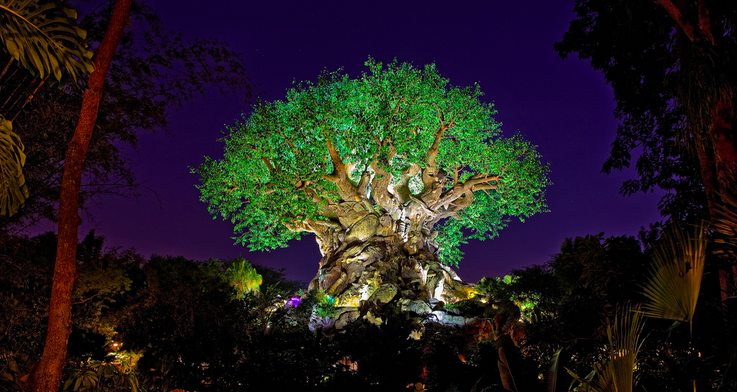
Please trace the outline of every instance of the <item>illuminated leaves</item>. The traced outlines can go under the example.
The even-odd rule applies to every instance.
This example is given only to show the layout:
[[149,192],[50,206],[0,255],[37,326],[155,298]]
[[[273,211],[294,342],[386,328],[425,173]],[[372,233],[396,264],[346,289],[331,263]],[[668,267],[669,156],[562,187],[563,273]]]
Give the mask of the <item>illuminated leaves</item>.
[[[395,62],[385,65],[370,59],[366,63],[369,70],[353,80],[340,71],[322,73],[315,82],[301,82],[287,92],[285,100],[258,104],[250,115],[230,127],[223,160],[208,160],[194,171],[202,177],[200,189],[210,212],[234,223],[239,242],[247,243],[252,249],[269,249],[284,245],[301,230],[317,221],[338,223],[341,203],[360,202],[367,212],[388,213],[395,219],[413,202],[425,203],[427,229],[439,231],[437,239],[444,262],[457,265],[461,253],[456,247],[467,239],[463,230],[470,230],[472,238],[491,238],[505,225],[508,216],[526,217],[545,210],[544,197],[548,168],[542,164],[534,146],[517,135],[508,139],[502,138],[493,106],[482,102],[480,86],[455,87],[439,75],[433,64],[418,69],[410,64]],[[409,189],[400,189],[402,172]],[[375,179],[368,187],[366,179],[361,189],[361,177]],[[385,176],[390,180],[378,185]]]

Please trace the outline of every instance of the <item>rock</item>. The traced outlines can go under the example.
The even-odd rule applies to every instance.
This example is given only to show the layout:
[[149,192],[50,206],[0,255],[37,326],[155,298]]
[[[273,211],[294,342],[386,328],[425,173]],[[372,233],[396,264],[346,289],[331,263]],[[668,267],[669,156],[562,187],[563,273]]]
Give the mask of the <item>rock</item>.
[[321,276],[320,279],[320,289],[324,290],[328,290],[340,277],[342,272],[339,268],[325,268],[320,271]]
[[385,304],[389,302],[396,296],[398,292],[398,288],[393,284],[388,283],[380,286],[373,294],[369,299],[369,300],[381,305]]
[[329,317],[324,318],[316,315],[313,310],[313,313],[309,321],[308,326],[309,330],[313,332],[317,330],[326,329],[330,328],[333,324],[333,320]]
[[445,275],[443,270],[438,268],[431,268],[427,271],[426,285],[430,291],[433,298],[442,298],[444,282],[445,282]]
[[402,306],[402,310],[412,312],[419,314],[428,314],[432,312],[432,310],[426,302],[418,300],[413,300],[406,304]]
[[445,304],[444,302],[436,298],[430,298],[428,301],[428,302],[430,306],[433,310],[442,310]]
[[370,311],[366,314],[365,318],[370,322],[375,325],[380,326],[383,322],[383,320],[379,317],[374,317],[371,311]]
[[436,317],[438,323],[446,325],[452,325],[462,327],[467,323],[467,319],[461,316],[453,315],[440,310],[436,310],[431,313]]
[[334,325],[336,329],[342,329],[350,323],[358,319],[361,313],[355,308],[343,308],[348,310],[342,312],[339,316],[336,316],[336,320]]

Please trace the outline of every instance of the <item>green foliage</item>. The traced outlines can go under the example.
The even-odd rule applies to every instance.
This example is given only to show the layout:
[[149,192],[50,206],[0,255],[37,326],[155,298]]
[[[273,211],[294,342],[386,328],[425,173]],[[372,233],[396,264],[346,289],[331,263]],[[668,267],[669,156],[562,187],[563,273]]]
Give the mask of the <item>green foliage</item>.
[[[324,318],[332,317],[335,313],[336,309],[336,300],[325,292],[321,290],[313,290],[308,293],[308,297],[310,296],[314,297],[314,302],[316,302],[314,306],[314,311],[317,316]],[[307,303],[313,302],[308,299]]]
[[644,320],[637,309],[627,306],[622,308],[620,312],[615,319],[614,324],[607,326],[607,357],[594,365],[594,370],[585,377],[581,377],[568,370],[570,374],[574,377],[576,386],[572,390],[585,392],[589,391],[604,392],[631,392],[633,388],[637,355],[642,345],[641,335],[644,327]]
[[5,361],[15,360],[22,372],[16,378],[27,374],[27,369],[23,369],[22,364],[36,362],[40,355],[45,341],[46,327],[46,319],[48,312],[48,300],[51,289],[56,243],[56,238],[51,232],[31,238],[6,236],[0,233],[0,332],[0,357]]
[[693,235],[683,233],[677,225],[672,225],[656,248],[653,256],[652,275],[642,289],[647,300],[642,307],[645,315],[656,318],[662,318],[687,322],[692,325],[701,285],[707,253],[706,249],[707,241],[704,225],[696,227]]
[[63,69],[76,81],[83,75],[93,72],[92,53],[85,42],[86,32],[76,25],[77,12],[59,1],[32,0],[23,2],[12,0],[0,0],[0,38],[9,54],[16,59],[33,73],[38,72],[40,79],[52,73],[57,80],[61,80]]
[[89,360],[81,365],[79,369],[73,370],[63,385],[63,390],[70,390],[76,392],[119,392],[128,391],[132,392],[145,391],[145,389],[141,388],[135,372],[135,363],[132,364],[126,361],[105,361]]
[[492,302],[496,302],[505,305],[508,303],[512,304],[518,308],[521,316],[525,319],[529,319],[535,315],[535,308],[541,300],[541,294],[533,292],[517,290],[515,287],[519,277],[515,276],[506,275],[502,278],[492,278],[484,277],[476,284],[475,288]]
[[225,270],[224,276],[230,286],[234,288],[235,292],[234,294],[236,299],[242,299],[249,294],[259,294],[260,290],[260,286],[263,282],[263,278],[249,262],[244,259],[240,258],[233,261]]
[[78,246],[77,254],[78,262],[78,277],[76,281],[72,305],[74,323],[76,328],[83,331],[95,332],[106,337],[108,341],[115,337],[115,322],[109,313],[119,310],[124,304],[117,304],[132,287],[133,282],[129,276],[129,270],[137,267],[144,262],[143,258],[132,250],[123,251],[118,248],[104,248],[104,238],[96,235],[92,229]]
[[[86,156],[79,204],[84,208],[88,200],[102,194],[130,196],[138,194],[138,186],[128,158],[121,149],[122,145],[137,146],[140,131],[162,131],[168,129],[168,111],[191,103],[211,87],[226,94],[250,95],[252,88],[241,57],[224,43],[215,39],[186,39],[180,34],[166,29],[156,12],[142,2],[134,2],[130,17],[135,29],[126,29],[106,77],[105,90],[98,112],[96,132],[92,135]],[[27,187],[32,190],[22,209],[12,218],[0,217],[0,228],[21,228],[40,219],[56,220],[61,172],[58,168],[63,164],[67,147],[75,128],[82,99],[82,89],[63,89],[45,82],[33,95],[33,99],[19,111],[14,121],[14,130],[23,141],[26,148],[25,178]],[[81,24],[88,32],[87,38],[93,48],[100,44],[111,15],[113,2],[105,2],[104,6],[85,16]],[[8,94],[20,86],[19,91],[26,91],[27,79],[23,70],[14,72],[17,66],[12,64],[2,81],[3,87],[0,91],[0,103],[6,100]],[[11,56],[0,53],[0,63],[7,62]],[[12,114],[4,113],[9,119]]]
[[22,169],[25,163],[26,157],[23,144],[18,136],[12,131],[12,122],[6,119],[0,114],[0,177],[3,181],[0,190],[0,216],[7,216],[14,215],[29,195]]
[[[533,145],[519,137],[501,138],[500,124],[493,119],[495,111],[492,105],[481,102],[480,86],[456,87],[440,76],[435,66],[431,64],[421,69],[405,63],[394,62],[385,66],[370,59],[366,64],[370,71],[354,79],[341,72],[323,73],[316,82],[302,82],[287,92],[286,100],[258,103],[250,115],[228,128],[224,158],[220,160],[206,159],[205,163],[193,171],[201,176],[200,190],[210,212],[234,223],[238,242],[255,249],[269,249],[286,246],[288,241],[299,237],[299,223],[335,219],[325,208],[327,204],[348,201],[331,175],[336,169],[331,154],[337,153],[350,171],[349,179],[355,186],[361,173],[372,176],[390,176],[395,185],[401,172],[413,165],[425,168],[433,165],[444,174],[458,173],[458,178],[443,183],[443,192],[478,175],[499,175],[504,177],[495,183],[496,189],[474,192],[473,203],[436,228],[443,261],[456,266],[461,254],[456,248],[467,239],[462,230],[467,230],[472,238],[494,238],[510,216],[526,217],[545,210],[544,189],[547,184],[547,166],[540,165],[540,156]],[[453,123],[442,135],[434,165],[428,162],[429,152],[443,121]],[[408,185],[415,196],[424,190],[422,181],[416,175]],[[366,200],[376,212],[383,209],[370,189]],[[371,165],[386,173],[378,174]]]
[[[737,21],[735,3],[728,1],[671,3],[683,14],[683,20],[697,31],[704,27],[713,35],[714,42],[697,33],[695,40],[689,40],[661,5],[653,1],[635,1],[581,0],[573,7],[576,14],[562,40],[553,46],[562,58],[576,53],[580,59],[589,60],[594,69],[601,71],[613,89],[616,106],[614,114],[621,122],[608,159],[603,168],[606,173],[627,168],[633,163],[638,177],[624,182],[620,192],[627,195],[659,188],[666,191],[659,205],[661,213],[679,221],[698,217],[706,211],[707,204],[702,173],[713,170],[699,164],[696,149],[709,150],[714,146],[714,135],[708,135],[710,117],[717,114],[714,104],[725,97],[733,97],[737,81],[733,71],[737,66],[737,41],[734,26]],[[736,102],[731,98],[726,98],[734,109]],[[703,16],[707,22],[703,25],[699,21]]]

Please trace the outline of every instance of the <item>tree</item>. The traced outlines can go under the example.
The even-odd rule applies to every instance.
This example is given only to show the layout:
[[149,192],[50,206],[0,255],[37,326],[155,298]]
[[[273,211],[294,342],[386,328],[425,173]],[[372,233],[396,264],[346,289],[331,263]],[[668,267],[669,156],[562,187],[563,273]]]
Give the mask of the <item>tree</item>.
[[[140,190],[128,158],[120,146],[136,146],[140,132],[168,130],[167,114],[198,97],[213,88],[223,93],[244,93],[247,100],[253,88],[246,74],[243,59],[223,42],[213,39],[186,39],[179,33],[167,30],[156,13],[144,4],[133,2],[130,17],[137,29],[126,29],[107,75],[98,114],[96,129],[90,141],[83,169],[83,181],[80,191],[80,208],[85,209],[88,201],[102,194],[135,197]],[[14,130],[26,146],[23,172],[29,193],[22,208],[13,217],[0,217],[0,230],[15,232],[44,219],[56,222],[63,163],[78,118],[82,100],[82,89],[63,88],[47,83],[35,91],[33,100],[17,113]],[[87,39],[91,47],[97,47],[102,39],[112,11],[112,3],[86,15],[80,25],[88,32]],[[4,87],[0,92],[0,103],[6,99],[5,94],[28,83],[24,71],[14,72],[16,67],[11,67],[3,83]]]
[[323,73],[316,83],[305,82],[288,91],[286,100],[258,104],[251,115],[229,128],[223,160],[207,159],[195,172],[201,175],[201,195],[210,211],[234,222],[239,241],[253,249],[268,249],[285,246],[288,240],[300,238],[303,233],[315,233],[322,255],[319,272],[310,285],[337,297],[337,305],[354,307],[364,300],[381,306],[401,294],[403,301],[437,299],[459,279],[439,261],[457,266],[462,253],[457,247],[468,238],[494,238],[512,215],[523,218],[545,210],[544,191],[548,167],[541,164],[534,146],[517,135],[501,139],[493,105],[482,103],[479,85],[461,88],[450,85],[431,64],[422,69],[395,62],[385,66],[370,59],[366,64],[371,71],[354,80],[341,72]]
[[[9,58],[0,75],[0,80],[16,60],[33,74],[39,73],[29,81],[24,81],[24,85],[40,87],[49,75],[53,74],[58,82],[62,80],[62,70],[72,77],[75,82],[82,76],[93,71],[92,54],[88,49],[84,40],[86,33],[76,25],[77,12],[57,1],[34,0],[22,2],[10,0],[1,0],[0,5],[0,39]],[[8,113],[24,106],[23,101],[31,100],[33,93],[25,100],[25,90],[14,100],[4,100],[0,117],[0,178],[2,185],[0,189],[0,215],[8,216],[14,214],[28,196],[28,192],[22,170],[25,159],[22,142],[12,130],[12,122],[15,117],[5,118]],[[7,78],[2,82],[2,87],[6,87]],[[12,90],[11,97],[18,88]]]
[[[658,185],[670,193],[661,205],[664,212],[680,217],[679,206],[699,206],[705,200],[711,216],[715,216],[719,195],[728,189],[737,168],[737,151],[735,143],[735,104],[734,95],[737,82],[734,71],[737,66],[737,35],[734,27],[737,22],[737,5],[733,2],[698,0],[654,0],[650,2],[581,0],[576,3],[577,19],[573,20],[563,39],[554,46],[563,58],[577,51],[581,59],[590,59],[592,67],[602,71],[613,88],[617,105],[615,115],[622,120],[610,157],[604,167],[605,172],[629,166],[632,153],[641,147],[643,152],[636,162],[640,180],[624,183],[623,192],[647,191]],[[697,174],[701,181],[692,180]]]
[[132,0],[116,0],[116,4],[104,38],[97,50],[94,62],[95,68],[88,81],[88,89],[84,94],[79,120],[66,154],[60,197],[57,252],[49,311],[49,319],[43,355],[30,380],[31,391],[52,391],[58,389],[61,381],[62,369],[66,355],[68,338],[71,331],[71,309],[74,282],[76,277],[76,255],[78,228],[80,222],[78,202],[83,163],[98,113],[98,108],[102,95],[106,73],[126,25]]

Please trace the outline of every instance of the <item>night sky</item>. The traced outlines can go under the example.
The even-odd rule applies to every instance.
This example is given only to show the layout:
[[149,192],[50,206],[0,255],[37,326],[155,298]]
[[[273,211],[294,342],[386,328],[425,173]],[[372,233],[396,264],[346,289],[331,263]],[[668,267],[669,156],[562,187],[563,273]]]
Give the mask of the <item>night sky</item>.
[[[573,16],[574,1],[485,1],[443,2],[434,0],[356,1],[237,1],[149,0],[149,4],[160,13],[168,30],[181,30],[187,39],[217,37],[242,54],[258,95],[265,100],[282,99],[293,81],[314,80],[321,71],[342,68],[352,76],[359,76],[369,56],[386,63],[395,59],[420,67],[434,61],[441,75],[460,86],[479,82],[488,102],[494,102],[504,134],[510,136],[519,130],[524,137],[537,145],[545,163],[550,163],[552,185],[547,189],[548,213],[535,215],[522,223],[515,217],[494,241],[469,241],[458,275],[473,283],[484,276],[501,276],[515,268],[547,262],[558,251],[564,238],[589,234],[636,235],[640,228],[661,219],[657,211],[658,193],[625,197],[617,193],[623,180],[634,176],[634,171],[604,175],[600,171],[616,132],[613,96],[602,75],[578,59],[561,60],[551,46],[561,38]],[[142,132],[137,150],[128,149],[139,180],[144,186],[141,198],[100,198],[93,208],[93,216],[83,216],[80,237],[93,228],[107,239],[107,246],[134,247],[140,254],[180,255],[194,259],[243,257],[255,263],[286,270],[288,278],[308,281],[315,275],[320,255],[315,240],[308,238],[272,252],[254,252],[234,243],[231,222],[211,219],[194,186],[199,180],[188,168],[202,164],[205,155],[220,159],[224,145],[217,141],[225,127],[249,110],[241,96],[221,97],[214,89],[196,102],[170,114],[170,134]],[[53,229],[51,224],[37,229]]]

